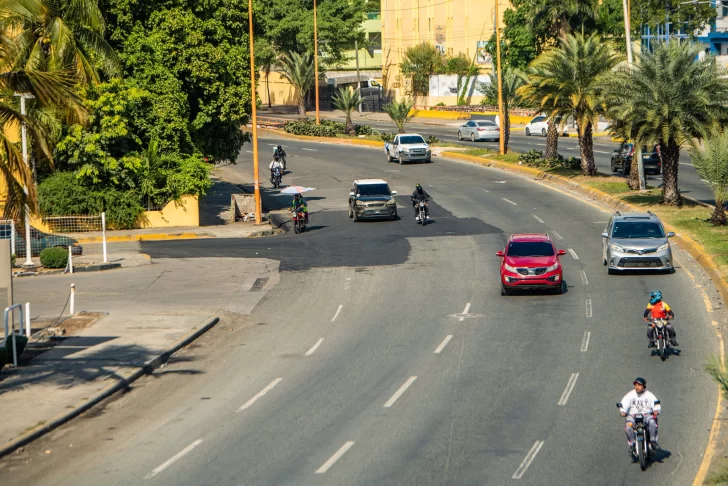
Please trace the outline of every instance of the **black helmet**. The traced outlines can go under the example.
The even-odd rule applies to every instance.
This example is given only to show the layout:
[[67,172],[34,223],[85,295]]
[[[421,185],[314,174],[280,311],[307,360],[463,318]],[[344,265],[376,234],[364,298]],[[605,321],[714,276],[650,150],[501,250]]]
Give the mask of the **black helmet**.
[[274,154],[274,159],[275,161],[279,161],[280,158],[278,154],[276,154],[278,153]]
[[282,147],[283,146],[279,145],[278,144],[277,149],[282,151]]
[[416,189],[418,192],[422,192],[423,188],[422,187],[418,182],[416,185]]
[[641,377],[637,377],[633,382],[633,384],[641,384],[641,385],[646,387],[646,381],[645,379]]

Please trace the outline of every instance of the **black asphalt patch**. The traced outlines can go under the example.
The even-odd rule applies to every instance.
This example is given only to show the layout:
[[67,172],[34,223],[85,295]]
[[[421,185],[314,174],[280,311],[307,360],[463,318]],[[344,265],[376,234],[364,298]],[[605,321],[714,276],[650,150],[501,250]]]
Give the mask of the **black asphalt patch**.
[[[430,204],[431,221],[423,227],[415,221],[409,198],[398,198],[398,209],[399,219],[395,221],[365,221],[355,222],[349,218],[346,211],[323,211],[310,214],[310,225],[306,232],[298,235],[290,231],[284,235],[266,238],[245,239],[241,238],[227,239],[223,238],[167,241],[141,241],[141,251],[153,258],[190,258],[211,257],[269,258],[281,262],[280,271],[297,271],[323,267],[364,267],[402,264],[407,261],[411,247],[407,238],[426,237],[452,237],[503,233],[500,229],[475,218],[458,218],[448,211],[434,203]],[[278,214],[275,220],[284,226],[290,226],[290,219]]]

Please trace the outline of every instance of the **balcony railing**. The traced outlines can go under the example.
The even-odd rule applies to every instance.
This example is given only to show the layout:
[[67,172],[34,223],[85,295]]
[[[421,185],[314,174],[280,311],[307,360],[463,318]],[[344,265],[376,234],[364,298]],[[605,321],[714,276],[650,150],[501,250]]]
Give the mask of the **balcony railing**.
[[368,12],[366,15],[368,20],[377,20],[381,18],[381,16],[380,12]]

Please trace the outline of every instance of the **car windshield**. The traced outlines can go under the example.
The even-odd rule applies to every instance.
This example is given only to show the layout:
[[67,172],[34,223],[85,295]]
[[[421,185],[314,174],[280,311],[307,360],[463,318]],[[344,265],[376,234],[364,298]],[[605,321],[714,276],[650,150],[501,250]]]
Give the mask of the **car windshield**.
[[549,256],[553,256],[555,254],[553,246],[550,242],[540,241],[542,242],[510,242],[508,248],[507,255],[511,257]]
[[387,195],[391,195],[390,189],[387,184],[365,184],[358,186],[358,191],[359,195],[364,196],[372,196]]
[[665,236],[663,229],[658,223],[649,221],[644,222],[626,221],[615,222],[612,234],[612,238],[624,238],[628,239],[633,238],[664,238]]
[[414,135],[416,136],[404,136],[400,137],[400,143],[403,144],[424,144],[425,140],[420,136]]
[[529,123],[537,123],[542,121],[546,118],[544,117],[536,117]]
[[488,121],[480,121],[482,122],[477,122],[478,126],[483,127],[497,127],[497,126],[494,122]]

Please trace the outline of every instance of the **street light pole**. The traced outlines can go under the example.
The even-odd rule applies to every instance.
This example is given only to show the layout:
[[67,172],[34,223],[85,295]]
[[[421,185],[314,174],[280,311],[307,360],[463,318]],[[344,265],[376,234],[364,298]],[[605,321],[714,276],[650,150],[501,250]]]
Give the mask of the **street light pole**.
[[360,102],[358,108],[360,117],[362,114],[361,91],[361,85],[359,65],[359,59],[358,40],[355,39],[355,49],[356,55],[355,57],[356,61],[357,83],[357,90],[359,97]]
[[505,124],[505,121],[503,108],[502,85],[501,59],[500,50],[499,20],[498,7],[499,0],[495,0],[495,21],[496,47],[496,55],[498,91],[498,106],[500,122],[499,150],[501,155],[505,155],[505,140],[503,128]]
[[314,27],[314,53],[315,75],[315,80],[314,84],[315,96],[316,124],[319,125],[320,123],[319,100],[319,85],[318,56],[317,23],[317,4],[316,0],[313,1]]
[[256,75],[254,59],[253,9],[252,6],[252,0],[248,0],[249,14],[249,34],[250,56],[251,88],[251,104],[252,126],[253,162],[254,184],[255,206],[255,224],[262,224],[260,187],[259,178],[259,160],[257,130],[257,110],[256,87]]
[[[631,20],[630,16],[631,10],[630,0],[623,0],[624,20],[627,52],[629,68],[632,69],[633,65],[633,58],[631,38]],[[642,156],[641,145],[636,142],[633,154],[633,164],[636,160],[638,170],[639,186],[640,190],[644,190],[646,186]]]
[[[25,250],[26,254],[26,260],[23,266],[26,267],[35,267],[31,257],[32,253],[30,222],[30,213],[27,203],[24,209]],[[27,143],[27,127],[24,120],[21,127],[22,153],[24,162],[29,170],[29,163]],[[20,97],[20,104],[21,114],[24,118],[26,114],[26,99],[31,99],[35,97],[31,94],[25,93],[15,93],[15,96]],[[23,189],[26,196],[28,196],[28,187],[24,185]],[[16,237],[12,234],[12,238]]]

